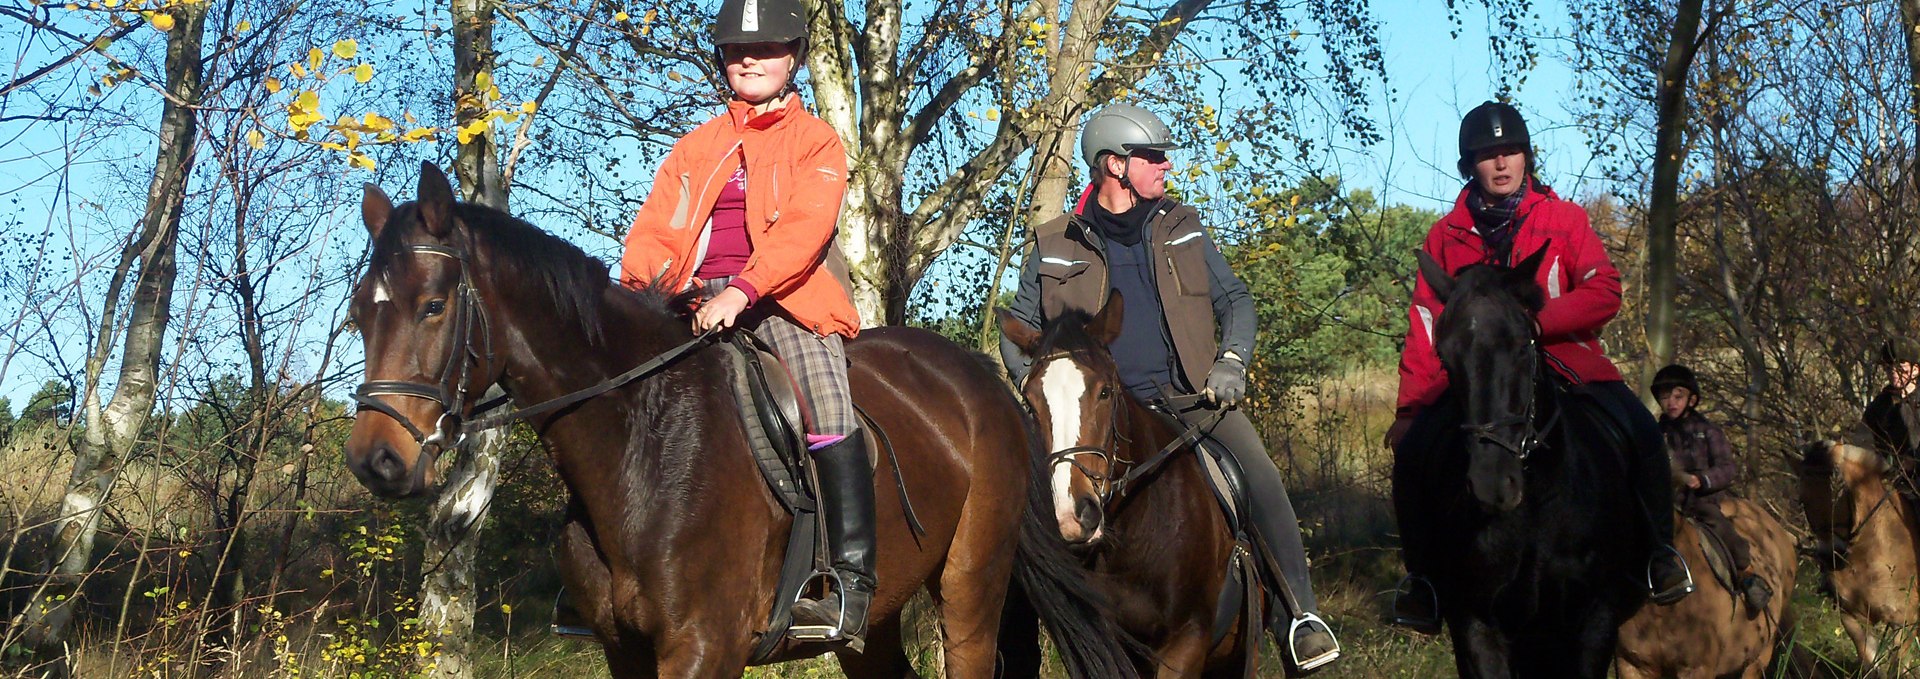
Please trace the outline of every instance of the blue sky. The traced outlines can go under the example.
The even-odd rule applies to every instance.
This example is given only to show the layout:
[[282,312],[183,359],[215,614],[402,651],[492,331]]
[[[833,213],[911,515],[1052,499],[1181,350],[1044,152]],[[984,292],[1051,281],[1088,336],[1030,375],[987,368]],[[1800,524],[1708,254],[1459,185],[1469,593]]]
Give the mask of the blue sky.
[[[1345,177],[1347,187],[1376,189],[1387,202],[1436,209],[1448,208],[1461,183],[1453,171],[1458,121],[1464,112],[1491,96],[1499,79],[1488,50],[1486,12],[1475,3],[1462,3],[1460,37],[1448,36],[1453,27],[1444,0],[1375,0],[1374,15],[1380,25],[1391,96],[1379,92],[1370,114],[1389,138],[1368,148],[1346,148],[1328,157],[1323,171]],[[1557,56],[1558,45],[1550,36],[1541,38],[1542,59],[1515,93],[1543,157],[1546,179],[1567,197],[1588,195],[1604,188],[1599,180],[1585,177],[1591,173],[1585,136],[1572,125],[1573,73]],[[48,375],[48,367],[28,357],[18,356],[0,378],[0,397],[10,397],[16,410]],[[0,164],[0,174],[14,184],[47,168],[42,163]],[[45,137],[12,146],[23,154],[60,147],[59,140]],[[1558,18],[1542,15],[1547,24],[1535,28],[1552,34],[1564,30]],[[28,224],[11,227],[39,231],[45,228],[45,212]],[[147,153],[132,161],[144,167],[152,163]],[[76,361],[84,346],[63,352]],[[57,207],[53,219],[60,220],[67,206]],[[412,171],[400,171],[409,184]],[[593,251],[598,243],[583,243]],[[26,202],[35,202],[30,189]]]

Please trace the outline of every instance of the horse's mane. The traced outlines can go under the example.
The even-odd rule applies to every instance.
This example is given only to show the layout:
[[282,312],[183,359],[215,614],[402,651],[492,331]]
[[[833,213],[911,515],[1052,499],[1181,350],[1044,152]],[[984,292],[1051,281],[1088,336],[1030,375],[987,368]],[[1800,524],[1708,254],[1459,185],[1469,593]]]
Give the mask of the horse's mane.
[[[472,251],[484,249],[501,280],[514,281],[517,293],[535,295],[543,301],[541,308],[552,310],[554,322],[577,326],[594,346],[605,346],[607,338],[599,300],[613,284],[606,264],[569,242],[504,212],[483,205],[456,202],[454,213],[474,240]],[[369,269],[375,274],[386,272],[405,273],[418,258],[399,255],[408,243],[427,237],[419,226],[417,203],[410,202],[397,207],[375,241]],[[672,296],[658,290],[633,291],[615,285],[615,294],[633,295],[646,308],[671,317]]]
[[1077,356],[1097,355],[1107,351],[1107,347],[1092,336],[1086,327],[1093,321],[1093,315],[1080,310],[1069,310],[1043,324],[1041,340],[1035,358],[1064,352]]
[[1468,266],[1456,275],[1456,287],[1452,299],[1446,301],[1449,306],[1480,299],[1499,297],[1511,297],[1531,314],[1536,314],[1544,307],[1545,293],[1534,280],[1511,275],[1515,270],[1499,265],[1482,263]]

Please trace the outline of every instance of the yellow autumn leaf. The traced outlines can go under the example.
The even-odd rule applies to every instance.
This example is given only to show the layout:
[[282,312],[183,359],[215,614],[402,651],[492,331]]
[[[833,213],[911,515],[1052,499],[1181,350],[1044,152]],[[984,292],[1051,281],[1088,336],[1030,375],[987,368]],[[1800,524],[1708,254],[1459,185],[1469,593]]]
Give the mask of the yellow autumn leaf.
[[277,94],[282,88],[282,83],[278,78],[268,77],[264,82],[264,87],[269,94]]
[[289,71],[295,78],[305,78],[309,74],[306,68],[301,62],[294,62],[289,64]]
[[318,92],[309,90],[301,93],[295,100],[294,105],[305,112],[312,113],[317,112],[319,105]]
[[1218,153],[1227,153],[1230,147],[1229,143],[1225,141],[1220,141],[1215,143],[1215,148]]
[[353,59],[357,53],[357,41],[353,39],[344,39],[334,43],[331,49],[333,55],[341,59]]
[[488,92],[492,87],[492,79],[490,72],[482,71],[475,75],[474,82],[474,90],[480,92]]
[[537,68],[541,66],[545,63],[545,59],[544,55],[537,55],[531,63],[532,66]]
[[113,43],[112,38],[103,35],[95,39],[92,44],[92,48],[98,51],[105,52]]
[[679,82],[684,78],[679,72],[671,71],[666,75],[670,81]]
[[375,161],[368,156],[356,153],[349,157],[349,166],[356,167],[372,171],[376,166]]
[[629,20],[630,15],[623,11],[614,13],[613,18],[614,22],[619,23],[623,23]]
[[258,129],[249,131],[247,138],[247,142],[249,146],[257,150],[264,148],[264,136]]
[[378,114],[369,112],[363,117],[362,124],[363,129],[374,132],[383,132],[392,129],[395,124],[392,120]]
[[120,6],[122,0],[104,0],[103,5],[108,8],[116,8]]
[[531,114],[535,113],[538,107],[537,103],[533,101],[523,102],[520,108],[521,111],[526,114]]
[[175,20],[171,14],[155,12],[149,15],[150,24],[155,28],[163,32],[169,31],[175,27]]
[[996,107],[992,107],[986,113],[986,119],[990,121],[997,121],[1000,116],[1000,109]]
[[653,22],[657,15],[657,10],[649,9],[643,16],[642,22],[649,24]]
[[353,71],[353,76],[356,82],[363,84],[367,83],[373,78],[373,70],[370,64],[366,63],[360,63]]
[[311,71],[318,73],[324,63],[325,57],[324,53],[318,48],[311,48],[307,56],[307,68]]
[[[236,32],[245,32],[250,31],[252,27],[250,21],[242,20],[235,28]],[[107,0],[110,6],[118,3],[118,0]]]
[[323,150],[338,151],[345,151],[348,149],[343,144],[332,142],[325,142],[319,145]]
[[403,141],[410,142],[415,142],[430,139],[436,135],[438,131],[437,128],[427,127],[425,128],[416,128],[409,131],[401,137]]

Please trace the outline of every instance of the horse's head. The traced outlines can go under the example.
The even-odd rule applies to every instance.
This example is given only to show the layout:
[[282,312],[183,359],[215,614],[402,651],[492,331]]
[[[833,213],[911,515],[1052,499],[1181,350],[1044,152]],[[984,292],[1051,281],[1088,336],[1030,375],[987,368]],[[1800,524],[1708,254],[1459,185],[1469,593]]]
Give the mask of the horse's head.
[[373,243],[369,264],[350,301],[349,314],[363,339],[367,380],[354,395],[360,406],[345,446],[346,464],[358,480],[377,496],[396,498],[425,494],[437,485],[435,462],[442,453],[458,447],[461,436],[460,424],[487,388],[501,377],[492,349],[497,342],[480,301],[482,291],[475,288],[473,238],[459,216],[448,179],[436,166],[424,163],[415,202],[395,206],[378,187],[366,185],[361,210]]
[[1042,440],[1050,447],[1048,465],[1055,515],[1062,537],[1071,543],[1092,544],[1102,538],[1106,500],[1110,497],[1117,474],[1120,416],[1125,393],[1108,346],[1120,332],[1123,307],[1121,296],[1114,291],[1098,314],[1069,313],[1048,323],[1044,331],[1034,329],[1002,309],[998,311],[1000,328],[1007,338],[1034,362],[1020,390],[1033,410]]
[[1496,513],[1515,509],[1522,501],[1524,460],[1540,443],[1535,425],[1536,383],[1541,370],[1533,319],[1544,303],[1544,295],[1534,279],[1547,248],[1543,247],[1516,266],[1474,265],[1453,276],[1423,252],[1418,255],[1421,273],[1445,306],[1434,330],[1436,350],[1458,396],[1464,399],[1469,460],[1468,479],[1470,490],[1485,508]]

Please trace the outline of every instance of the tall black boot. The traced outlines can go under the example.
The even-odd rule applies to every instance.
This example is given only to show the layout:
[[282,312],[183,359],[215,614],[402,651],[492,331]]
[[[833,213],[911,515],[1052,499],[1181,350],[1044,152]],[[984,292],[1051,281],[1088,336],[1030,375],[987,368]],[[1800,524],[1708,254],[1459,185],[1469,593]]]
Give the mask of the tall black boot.
[[1671,462],[1657,424],[1624,386],[1620,385],[1615,391],[1624,392],[1633,400],[1620,406],[1629,413],[1630,444],[1634,449],[1629,457],[1630,477],[1646,526],[1650,550],[1647,572],[1650,600],[1657,604],[1672,604],[1694,591],[1695,585],[1685,560],[1674,546],[1675,509]]
[[820,483],[820,505],[834,572],[839,582],[821,599],[800,600],[792,610],[795,637],[836,638],[845,641],[850,650],[863,651],[868,609],[875,585],[874,563],[876,547],[873,473],[863,434],[857,430],[845,438],[812,452]]

